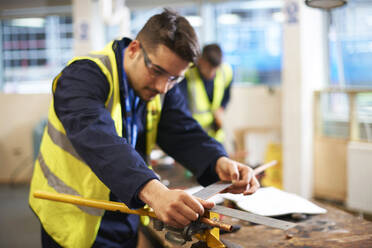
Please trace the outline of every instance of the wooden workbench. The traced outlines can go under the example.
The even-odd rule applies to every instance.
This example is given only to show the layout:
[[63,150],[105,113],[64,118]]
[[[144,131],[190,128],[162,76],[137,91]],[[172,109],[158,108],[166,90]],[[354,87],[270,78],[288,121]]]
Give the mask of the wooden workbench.
[[[326,214],[310,216],[305,220],[297,222],[297,226],[286,231],[275,229],[260,225],[253,225],[248,222],[238,220],[223,216],[221,220],[226,223],[233,224],[239,224],[242,228],[235,233],[224,234],[220,236],[226,240],[231,241],[244,247],[303,247],[313,248],[318,247],[360,247],[372,248],[372,222],[367,221],[356,217],[346,212],[324,204],[316,203],[329,211]],[[162,176],[162,179],[166,179],[170,181],[170,188],[175,187],[180,188],[195,185],[195,180],[185,178],[183,168],[178,165],[171,169],[163,170],[154,169]],[[165,232],[159,232],[154,230],[152,226],[146,228],[164,247],[178,247],[165,240],[164,236]],[[190,247],[193,242],[188,242],[184,247]],[[287,221],[293,221],[288,217]]]

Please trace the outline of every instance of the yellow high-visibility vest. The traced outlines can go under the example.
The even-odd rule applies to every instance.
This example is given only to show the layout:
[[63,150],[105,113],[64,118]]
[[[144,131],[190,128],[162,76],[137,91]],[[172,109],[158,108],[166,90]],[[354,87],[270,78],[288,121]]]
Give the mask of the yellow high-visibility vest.
[[212,103],[209,99],[204,85],[201,76],[197,67],[190,68],[186,73],[185,76],[187,80],[187,86],[189,101],[189,105],[192,115],[209,135],[219,141],[223,143],[224,135],[222,129],[215,130],[213,126],[214,118],[213,114],[221,105],[224,94],[225,89],[228,87],[232,80],[233,74],[232,68],[228,64],[223,64],[216,70],[216,75],[214,79],[214,83],[213,98]]
[[[55,113],[53,100],[49,109],[48,122],[43,135],[38,158],[35,162],[35,166],[30,189],[29,204],[38,217],[47,233],[59,244],[64,247],[75,247],[80,248],[91,247],[95,240],[99,229],[104,210],[33,198],[33,192],[37,190],[71,194],[94,199],[109,200],[110,191],[97,177],[76,151],[67,137],[65,129]],[[95,62],[106,77],[109,84],[109,94],[105,103],[106,109],[110,112],[115,124],[117,135],[122,136],[122,111],[120,101],[119,81],[115,53],[113,49],[113,41],[101,51],[92,53],[84,57],[77,57],[68,62],[70,64],[78,60],[87,59]],[[160,119],[161,107],[160,95],[147,103],[146,150],[148,156],[155,143],[158,123]],[[54,94],[61,73],[54,79],[52,89]]]

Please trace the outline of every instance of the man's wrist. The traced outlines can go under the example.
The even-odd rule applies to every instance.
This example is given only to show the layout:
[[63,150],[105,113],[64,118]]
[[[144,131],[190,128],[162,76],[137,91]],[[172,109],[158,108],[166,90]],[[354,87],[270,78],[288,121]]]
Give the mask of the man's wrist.
[[157,199],[169,189],[158,180],[156,179],[152,179],[144,185],[140,192],[138,196],[140,200],[151,206],[153,203],[154,199]]
[[220,172],[219,170],[221,170],[220,165],[221,167],[223,163],[223,159],[224,160],[229,158],[225,156],[223,156],[219,157],[216,161],[216,163],[215,170],[218,175]]

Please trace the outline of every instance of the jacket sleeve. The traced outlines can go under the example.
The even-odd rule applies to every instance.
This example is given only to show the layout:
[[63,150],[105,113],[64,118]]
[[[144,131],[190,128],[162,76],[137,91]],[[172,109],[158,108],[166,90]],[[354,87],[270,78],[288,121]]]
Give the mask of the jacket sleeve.
[[187,109],[185,101],[177,86],[176,86],[166,94],[164,102],[158,129],[158,136],[157,140],[160,147],[169,155],[175,158],[180,163],[192,172],[197,178],[199,183],[205,186],[218,181],[218,177],[215,171],[215,166],[217,159],[223,156],[227,156],[226,152],[221,144],[210,137],[192,117],[188,109]]
[[157,178],[153,171],[147,168],[146,163],[133,147],[127,143],[126,139],[119,136],[116,132],[113,120],[109,112],[104,105],[109,92],[109,83],[99,68],[94,62],[87,60],[82,60],[73,63],[69,66],[65,68],[58,82],[54,96],[55,110],[65,129],[68,137],[78,153],[90,167],[97,176],[112,192],[117,197],[131,208],[139,208],[145,204],[137,198],[138,190],[146,183],[150,180]]

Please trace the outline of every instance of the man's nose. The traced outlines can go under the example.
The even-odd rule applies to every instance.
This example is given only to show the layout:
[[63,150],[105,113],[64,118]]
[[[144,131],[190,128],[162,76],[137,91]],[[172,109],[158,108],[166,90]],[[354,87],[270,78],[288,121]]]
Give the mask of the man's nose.
[[163,94],[167,92],[169,88],[169,86],[168,79],[164,77],[159,77],[155,82],[155,89],[161,94]]

